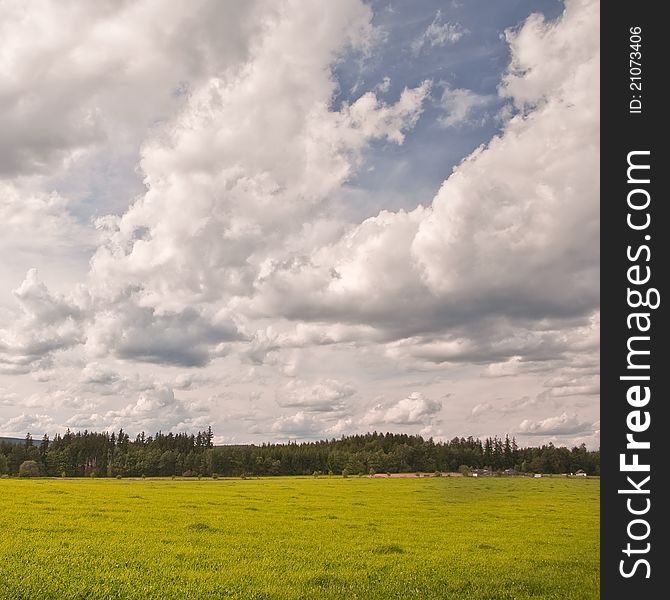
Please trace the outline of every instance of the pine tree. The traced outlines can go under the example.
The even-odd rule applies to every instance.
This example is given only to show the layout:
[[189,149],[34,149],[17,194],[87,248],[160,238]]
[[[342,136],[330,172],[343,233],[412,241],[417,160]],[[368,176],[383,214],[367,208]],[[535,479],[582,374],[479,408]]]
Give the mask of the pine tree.
[[510,468],[514,466],[512,447],[508,433],[505,437],[503,453],[504,457],[504,468]]

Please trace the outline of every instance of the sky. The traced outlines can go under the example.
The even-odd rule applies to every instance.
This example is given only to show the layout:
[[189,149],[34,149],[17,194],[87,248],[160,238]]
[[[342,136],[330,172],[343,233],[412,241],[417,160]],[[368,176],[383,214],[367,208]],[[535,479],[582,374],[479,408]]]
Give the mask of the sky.
[[135,1],[31,0],[1,3],[0,50],[0,435],[34,437],[66,430],[195,431],[212,425],[217,443],[251,443],[322,439],[375,430],[414,433],[440,440],[463,436],[515,436],[519,445],[599,445],[599,4],[596,0],[344,1],[253,0]]

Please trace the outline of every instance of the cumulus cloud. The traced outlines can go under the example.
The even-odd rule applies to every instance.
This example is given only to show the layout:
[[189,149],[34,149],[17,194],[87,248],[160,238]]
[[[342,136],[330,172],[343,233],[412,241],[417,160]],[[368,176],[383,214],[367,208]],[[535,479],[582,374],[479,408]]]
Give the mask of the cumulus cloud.
[[82,371],[80,378],[81,383],[90,384],[106,385],[114,383],[119,380],[119,374],[107,367],[95,362],[91,362],[86,365]]
[[482,316],[480,322],[467,322],[441,334],[412,336],[386,344],[387,356],[399,359],[411,358],[430,363],[480,363],[488,365],[485,373],[489,376],[517,375],[524,372],[533,371],[537,372],[555,370],[563,363],[568,367],[578,356],[586,363],[598,349],[599,313],[586,318],[569,321],[543,319],[539,321]]
[[584,422],[580,422],[576,414],[569,415],[565,412],[558,416],[550,417],[537,421],[526,419],[521,422],[518,427],[518,433],[533,436],[570,435],[581,434],[592,431],[593,427],[591,423]]
[[20,286],[13,292],[19,304],[20,313],[9,327],[0,329],[0,372],[15,373],[25,373],[35,368],[43,368],[49,365],[54,352],[69,348],[81,342],[83,338],[82,321],[85,317],[85,313],[75,301],[64,296],[51,294],[44,283],[40,281],[36,270],[31,269]]
[[116,304],[116,311],[107,310],[96,314],[95,319],[88,332],[87,346],[94,355],[103,356],[111,353],[121,359],[153,363],[168,364],[187,366],[203,366],[209,362],[213,350],[218,344],[243,339],[234,322],[220,315],[209,318],[194,308],[186,308],[178,312],[170,312],[160,313],[151,307],[142,307],[131,301]]
[[328,66],[346,41],[360,45],[369,35],[369,10],[352,0],[325,8],[317,4],[303,4],[298,11],[287,10],[273,16],[243,68],[219,77],[213,77],[192,93],[178,117],[143,149],[141,163],[148,191],[115,225],[113,233],[93,260],[92,272],[101,282],[126,286],[130,282],[140,282],[153,303],[175,304],[246,292],[267,252],[296,227],[353,172],[358,154],[368,139],[383,138],[400,144],[403,129],[415,123],[427,87],[405,91],[394,105],[381,104],[371,92],[333,112],[328,106],[335,87]]
[[66,425],[72,428],[90,428],[109,431],[121,428],[130,429],[136,432],[144,431],[153,432],[160,430],[167,431],[177,431],[207,427],[211,422],[211,417],[207,415],[195,416],[183,400],[176,398],[173,389],[167,385],[157,384],[139,394],[136,400],[127,404],[120,409],[97,412],[90,409],[75,413],[66,421]]
[[[598,308],[599,235],[598,186],[597,182],[599,126],[597,106],[599,71],[597,41],[592,32],[597,20],[597,5],[586,2],[569,2],[564,15],[555,25],[534,17],[517,31],[506,34],[513,52],[513,72],[507,75],[501,92],[512,97],[519,89],[525,105],[534,98],[533,110],[509,121],[502,134],[464,160],[444,183],[430,206],[408,212],[383,212],[351,229],[343,238],[314,252],[309,260],[279,264],[257,283],[258,293],[249,306],[262,314],[314,320],[365,324],[385,329],[413,354],[429,360],[503,361],[514,356],[545,358],[559,356],[572,335],[576,338]],[[522,84],[524,69],[558,50],[571,56],[534,97]],[[581,45],[565,46],[567,38],[584,40],[589,52],[582,52]],[[426,332],[443,332],[440,341]],[[529,46],[537,49],[528,63]]]
[[[268,415],[254,424],[258,432],[308,437],[384,425],[438,433],[443,404],[429,389],[366,410],[376,393],[350,376],[363,358],[379,365],[380,378],[411,370],[445,370],[476,366],[484,383],[505,385],[531,375],[538,389],[498,399],[479,398],[470,418],[513,413],[519,408],[508,397],[527,398],[534,410],[545,401],[556,412],[573,409],[562,403],[597,394],[598,303],[598,91],[598,4],[585,0],[568,0],[564,16],[550,23],[535,15],[506,34],[512,60],[499,86],[499,99],[517,110],[497,136],[461,161],[430,202],[412,210],[384,211],[357,224],[346,220],[341,201],[364,166],[370,147],[400,147],[419,122],[433,83],[419,79],[391,98],[389,79],[340,103],[333,65],[348,53],[369,54],[382,37],[372,24],[372,8],[356,0],[331,3],[254,1],[242,5],[198,0],[195,7],[166,7],[144,0],[134,3],[20,5],[12,8],[0,28],[5,61],[0,64],[0,106],[0,126],[9,134],[0,141],[0,214],[15,245],[33,235],[56,248],[95,247],[85,282],[67,294],[30,271],[13,295],[18,310],[7,313],[0,328],[0,373],[32,373],[56,404],[71,398],[71,426],[110,427],[129,420],[146,429],[195,425],[227,400],[208,389],[209,404],[195,397],[200,387],[220,385],[223,369],[241,402],[267,402]],[[127,209],[95,219],[96,231],[79,223],[67,194],[46,192],[53,181],[105,146],[137,156],[144,187]],[[480,117],[489,100],[466,89],[446,86],[442,94],[442,124],[453,134],[459,125]],[[458,42],[467,32],[438,13],[413,46],[413,53]],[[521,425],[527,435],[554,434],[562,425],[536,418]],[[324,350],[347,349],[347,359],[322,361]],[[116,402],[90,402],[94,394],[119,396]],[[66,366],[72,382],[57,381]],[[564,430],[580,423],[566,416]],[[277,416],[277,407],[297,412]],[[67,35],[73,25],[82,36]]]
[[282,437],[289,437],[310,438],[316,435],[322,435],[323,429],[323,423],[315,417],[304,411],[300,411],[292,415],[283,416],[274,421],[271,427],[271,432],[276,435]]
[[[417,391],[398,401],[382,401],[363,413],[341,405],[333,410],[332,404],[320,401],[319,394],[326,396],[336,396],[343,399],[353,394],[353,390],[345,388],[331,381],[324,386],[327,391],[320,386],[312,386],[307,395],[302,387],[299,394],[293,393],[292,398],[280,405],[284,407],[302,408],[294,413],[278,417],[271,424],[269,432],[280,437],[301,437],[308,438],[345,435],[382,427],[390,429],[400,427],[419,426],[430,435],[436,435],[434,426],[439,423],[439,416],[442,406],[441,401],[433,401]],[[266,431],[262,426],[257,426],[258,431]]]
[[[103,218],[97,222],[106,239],[91,259],[91,293],[99,305],[114,303],[113,310],[100,310],[88,339],[95,353],[111,351],[121,358],[194,366],[205,364],[218,344],[239,339],[233,324],[220,327],[195,306],[208,307],[208,315],[214,315],[228,303],[253,293],[255,280],[262,280],[286,247],[306,253],[290,255],[283,269],[307,260],[310,249],[302,238],[305,224],[358,168],[361,152],[370,140],[379,139],[402,145],[405,131],[415,124],[430,86],[427,82],[413,89],[405,89],[394,104],[382,103],[371,91],[333,111],[328,104],[335,88],[328,66],[347,39],[350,45],[362,45],[370,36],[369,9],[353,1],[325,9],[317,4],[275,15],[248,57],[248,67],[220,77],[213,77],[192,94],[175,120],[143,148],[141,164],[148,190],[121,218]],[[262,361],[266,351],[261,344],[247,355],[252,362]]]
[[[495,97],[478,94],[469,89],[455,88],[445,85],[440,101],[440,107],[444,111],[444,115],[439,118],[439,123],[446,128],[453,127],[469,123],[475,118],[475,114],[490,104]],[[480,122],[484,118],[479,116]]]
[[0,179],[0,219],[3,224],[2,248],[19,245],[30,246],[33,252],[43,247],[52,252],[62,251],[72,244],[94,246],[95,238],[91,231],[79,224],[69,211],[70,200],[56,192],[45,193],[26,182],[12,182]]
[[[277,252],[288,236],[300,234],[302,220],[351,174],[365,141],[379,136],[402,144],[403,129],[415,123],[428,85],[403,92],[396,104],[389,106],[379,103],[371,92],[337,112],[328,111],[325,101],[332,88],[329,84],[317,98],[304,98],[312,94],[298,93],[306,106],[295,107],[290,84],[283,98],[274,94],[257,93],[262,75],[254,72],[253,95],[243,86],[227,87],[216,81],[197,98],[185,114],[168,147],[157,145],[147,148],[143,162],[149,190],[116,224],[106,243],[97,252],[92,261],[92,274],[99,293],[105,294],[134,285],[145,304],[164,309],[178,310],[195,302],[208,302],[252,293],[254,280],[273,266]],[[299,254],[280,266],[290,269],[309,259]],[[302,119],[283,119],[282,111],[297,115],[304,112]],[[212,158],[230,156],[235,157],[231,165]],[[249,140],[264,140],[261,147],[249,144]],[[189,202],[189,212],[183,213],[183,201]],[[327,76],[317,72],[315,76],[317,82]],[[229,122],[242,123],[231,131]]]
[[58,285],[63,289],[85,276],[88,259],[96,247],[98,236],[94,229],[76,219],[72,212],[74,207],[71,199],[59,192],[42,190],[40,181],[27,178],[11,181],[0,178],[0,219],[3,227],[0,239],[0,254],[11,259],[0,262],[0,280],[11,283],[0,288],[0,304],[11,301],[10,291],[30,268],[39,267],[49,283]]
[[18,395],[16,392],[6,389],[0,388],[0,405],[7,406],[12,406],[16,404],[18,399]]
[[473,420],[476,420],[484,416],[487,416],[492,413],[496,410],[494,406],[488,402],[480,403],[474,406],[472,410],[470,415]]
[[525,365],[522,357],[517,355],[508,358],[504,361],[500,362],[493,362],[488,365],[483,374],[488,377],[508,377],[517,375],[521,372]]
[[119,142],[137,143],[156,119],[166,118],[188,95],[190,87],[199,83],[209,74],[231,69],[247,56],[250,43],[262,28],[263,2],[227,3],[198,0],[188,6],[179,4],[168,6],[149,0],[135,2],[71,3],[32,1],[4,6],[0,32],[3,43],[3,59],[0,63],[0,129],[4,132],[0,142],[0,176],[41,172],[59,167],[112,136]]
[[[290,319],[355,323],[373,328],[394,322],[403,325],[414,321],[416,313],[423,316],[429,300],[426,290],[417,285],[418,273],[408,261],[408,249],[424,209],[409,212],[392,213],[385,211],[355,227],[332,245],[316,249],[308,262],[287,264],[274,264],[273,269],[257,282],[258,291],[249,306],[251,314],[266,315],[281,314]],[[407,309],[402,320],[394,319],[393,309],[401,306]]]
[[[597,66],[599,54],[599,21],[597,17],[600,3],[590,0],[570,0],[561,19],[548,23],[540,13],[530,15],[521,28],[506,30],[505,35],[511,51],[511,63],[500,87],[503,96],[510,98],[519,109],[528,110],[557,97],[569,102],[573,109],[578,107],[585,119],[592,119],[598,116],[598,106],[592,103],[583,102],[585,94],[595,87],[592,77],[596,74],[596,84],[599,80]],[[571,41],[574,34],[580,36],[584,44],[582,59],[575,63],[568,62],[578,54]]]
[[69,318],[80,319],[83,312],[79,306],[62,296],[51,294],[44,283],[40,280],[36,269],[32,269],[27,272],[26,277],[19,287],[13,292],[26,316],[33,320],[47,323],[61,321]]
[[276,400],[278,405],[284,408],[289,407],[301,407],[304,411],[325,412],[335,412],[344,408],[344,401],[354,395],[355,391],[351,386],[336,380],[328,379],[322,382],[314,383],[309,383],[299,380],[291,380],[276,391]]
[[556,375],[551,377],[544,382],[544,386],[549,388],[548,395],[552,397],[581,396],[597,395],[600,393],[599,376],[597,373],[584,373],[579,370],[563,369]]
[[17,416],[10,419],[0,424],[2,431],[9,435],[23,436],[27,433],[34,433],[37,435],[50,432],[54,429],[55,421],[49,414],[27,413],[22,413]]
[[365,418],[370,424],[407,425],[426,424],[431,422],[440,411],[442,407],[442,402],[428,399],[419,392],[413,392],[407,397],[391,404],[379,403],[368,412]]

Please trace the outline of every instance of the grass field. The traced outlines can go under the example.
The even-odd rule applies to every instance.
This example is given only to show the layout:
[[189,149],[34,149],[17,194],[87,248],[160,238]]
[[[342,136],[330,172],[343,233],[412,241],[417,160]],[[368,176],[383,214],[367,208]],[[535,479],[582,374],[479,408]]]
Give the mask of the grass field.
[[599,597],[599,481],[590,479],[434,478],[388,479],[290,478],[195,480],[0,480],[0,599],[100,598],[149,599],[412,599],[522,600],[527,599],[594,599]]

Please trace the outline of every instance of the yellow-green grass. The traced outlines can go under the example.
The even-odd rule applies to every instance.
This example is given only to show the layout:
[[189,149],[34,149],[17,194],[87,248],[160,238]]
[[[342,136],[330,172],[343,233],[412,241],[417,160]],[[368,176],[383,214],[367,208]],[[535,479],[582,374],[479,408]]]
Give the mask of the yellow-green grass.
[[147,599],[403,599],[551,599],[562,600],[599,598],[599,481],[591,479],[437,478],[387,479],[325,477],[203,480],[30,480],[0,479],[0,599],[100,598]]

